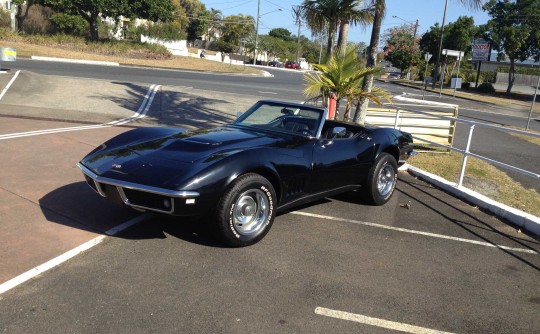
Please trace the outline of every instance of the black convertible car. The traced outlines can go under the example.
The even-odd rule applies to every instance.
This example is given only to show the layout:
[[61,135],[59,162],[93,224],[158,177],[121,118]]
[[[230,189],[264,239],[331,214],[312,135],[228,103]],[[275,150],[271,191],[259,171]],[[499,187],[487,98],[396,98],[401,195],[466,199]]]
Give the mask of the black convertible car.
[[95,149],[79,162],[78,166],[83,172],[89,186],[103,197],[139,209],[180,216],[203,216],[220,239],[230,246],[246,246],[261,240],[269,230],[278,211],[343,192],[360,189],[359,194],[375,205],[383,205],[392,196],[397,180],[397,166],[406,160],[413,150],[412,138],[410,134],[389,128],[377,128],[363,127],[356,124],[326,120],[328,110],[308,105],[274,101],[259,101],[233,123],[208,130],[187,131],[182,129],[157,127],[135,129],[116,136]]

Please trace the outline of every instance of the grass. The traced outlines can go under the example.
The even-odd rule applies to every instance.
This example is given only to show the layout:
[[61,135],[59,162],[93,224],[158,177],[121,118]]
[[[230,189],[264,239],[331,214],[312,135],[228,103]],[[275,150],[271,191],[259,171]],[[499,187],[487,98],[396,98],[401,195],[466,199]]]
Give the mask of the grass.
[[239,65],[234,65],[192,57],[173,56],[163,46],[152,44],[144,44],[131,41],[109,41],[91,42],[81,37],[60,34],[51,36],[37,35],[22,36],[0,29],[0,46],[7,47],[14,47],[17,51],[17,55],[21,57],[39,56],[117,62],[123,64],[203,71],[230,73],[261,74],[260,70]]
[[[497,201],[535,216],[540,217],[540,194],[534,189],[528,189],[523,185],[515,181],[504,172],[485,162],[475,158],[469,157],[464,179],[464,186]],[[440,176],[449,181],[457,183],[462,162],[463,156],[455,151],[447,154],[421,153],[409,160],[409,163],[414,166]]]

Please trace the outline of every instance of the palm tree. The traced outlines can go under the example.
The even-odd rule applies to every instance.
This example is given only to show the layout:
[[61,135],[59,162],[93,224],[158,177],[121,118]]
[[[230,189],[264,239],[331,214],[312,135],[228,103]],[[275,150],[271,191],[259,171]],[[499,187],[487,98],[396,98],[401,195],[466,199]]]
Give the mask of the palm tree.
[[339,35],[337,48],[345,49],[346,45],[349,26],[350,24],[357,25],[357,24],[366,25],[372,22],[373,18],[372,11],[368,8],[361,7],[365,0],[304,0],[303,4],[299,7],[299,11],[314,34],[327,33],[328,38],[326,52],[327,57],[331,54],[334,43],[335,35],[339,30]]
[[314,34],[327,33],[328,39],[327,41],[326,54],[328,58],[332,50],[336,31],[338,27],[338,20],[337,20],[340,0],[305,0],[300,7],[300,12]]
[[[371,0],[371,5],[375,11],[374,16],[374,20],[366,64],[367,67],[374,67],[376,62],[376,54],[378,47],[378,42],[380,34],[382,19],[384,18],[386,9],[386,4],[385,0]],[[354,118],[354,122],[362,124],[365,122],[365,118],[369,101],[366,99],[361,99],[357,105]],[[472,9],[479,9],[485,0],[457,0],[464,5]],[[367,77],[362,88],[368,92],[370,91],[373,83],[373,77]],[[444,26],[444,19],[446,16],[446,9],[448,5],[448,0],[446,0],[443,22],[443,28]],[[441,46],[442,44],[442,33],[441,35]]]
[[360,25],[364,26],[364,27],[373,22],[373,11],[371,7],[362,8],[364,1],[362,0],[341,0],[339,6],[339,31],[337,44],[337,48],[342,49],[346,48],[349,26],[350,24],[355,25]]
[[306,85],[303,93],[309,98],[322,97],[325,102],[331,94],[335,94],[336,102],[336,108],[335,119],[339,119],[339,106],[342,99],[347,98],[347,103],[343,120],[347,120],[352,106],[359,98],[365,98],[381,105],[381,98],[389,99],[389,95],[381,89],[375,87],[369,92],[364,91],[361,87],[362,82],[367,76],[371,75],[380,74],[380,69],[370,68],[363,67],[357,60],[356,51],[356,47],[349,47],[345,49],[337,49],[330,57],[327,64],[313,65],[319,72],[308,73],[304,78]]

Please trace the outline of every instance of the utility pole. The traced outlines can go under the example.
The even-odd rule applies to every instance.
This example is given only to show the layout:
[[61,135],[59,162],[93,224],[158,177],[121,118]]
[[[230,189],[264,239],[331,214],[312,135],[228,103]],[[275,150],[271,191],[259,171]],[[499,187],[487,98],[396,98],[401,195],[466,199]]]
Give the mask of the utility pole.
[[412,69],[412,65],[414,53],[414,49],[416,37],[419,21],[420,20],[416,19],[416,22],[414,27],[413,38],[411,46],[411,57],[408,71],[409,79],[412,79],[412,73],[411,75]]
[[441,34],[438,52],[437,53],[435,68],[438,73],[435,73],[435,74],[433,82],[433,89],[435,86],[436,78],[437,74],[439,74],[439,78],[442,79],[441,73],[441,69],[440,58],[442,51],[443,39],[444,35],[444,31],[446,16],[448,4],[448,0],[446,0],[441,29]]
[[258,33],[260,14],[260,0],[258,0],[257,18],[256,21],[255,39],[254,48],[254,56],[253,65],[256,65],[257,52],[258,40]]
[[298,63],[300,48],[300,38],[301,20],[301,16],[300,7],[298,6],[292,6],[293,10],[293,13],[295,17],[296,24],[298,25],[297,42],[296,60]]

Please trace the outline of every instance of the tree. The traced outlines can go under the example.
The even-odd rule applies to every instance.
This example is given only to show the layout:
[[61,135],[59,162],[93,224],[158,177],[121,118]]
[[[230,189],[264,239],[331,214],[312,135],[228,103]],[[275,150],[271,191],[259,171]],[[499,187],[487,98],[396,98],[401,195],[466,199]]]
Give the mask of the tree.
[[222,39],[226,42],[235,45],[240,45],[242,38],[246,38],[250,37],[254,34],[255,30],[255,21],[253,17],[248,15],[238,14],[240,15],[234,15],[226,16],[223,21],[222,34]]
[[[374,20],[370,42],[367,54],[366,67],[372,68],[376,68],[377,53],[382,21],[385,15],[386,9],[386,5],[385,0],[373,0],[374,12]],[[364,124],[367,113],[367,110],[369,99],[361,97],[357,104],[353,122]],[[362,84],[362,90],[369,93],[373,88],[374,75],[367,75]]]
[[[24,27],[24,22],[28,15],[30,7],[36,4],[36,0],[13,0],[13,4],[17,5],[16,18],[17,30],[19,31],[23,31]],[[23,11],[23,5],[25,5],[24,8],[24,14]]]
[[334,51],[326,64],[317,64],[313,65],[319,72],[308,73],[304,78],[306,82],[306,86],[304,90],[305,95],[310,98],[317,97],[322,97],[325,101],[331,94],[335,94],[336,102],[336,108],[335,119],[339,119],[339,106],[342,99],[347,98],[347,104],[343,119],[347,119],[353,103],[361,97],[375,102],[382,105],[381,98],[388,98],[388,94],[380,89],[374,88],[369,92],[364,91],[361,87],[361,83],[367,76],[381,73],[379,69],[371,68],[367,68],[361,65],[357,60],[357,55],[356,48],[351,46],[345,49],[337,49]]
[[404,25],[388,29],[385,33],[384,36],[386,40],[386,44],[384,48],[384,56],[387,61],[391,62],[394,66],[399,68],[402,72],[409,67],[411,63],[416,63],[420,58],[420,53],[417,41],[414,35],[414,26],[408,25]]
[[[474,21],[473,17],[461,16],[455,22],[447,24],[446,32],[447,38],[443,39],[443,49],[457,50],[465,52],[467,59],[467,54],[470,54],[472,42],[476,36],[478,38],[478,28],[474,25]],[[441,35],[441,28],[437,22],[420,38],[420,48],[424,53],[428,52],[432,54],[437,54]],[[435,58],[431,60],[435,63]]]
[[326,57],[330,56],[334,43],[335,35],[339,30],[338,48],[344,48],[346,44],[349,24],[367,24],[372,22],[372,10],[361,7],[363,0],[305,0],[300,7],[300,12],[306,21],[313,33],[318,34],[325,33],[327,37]]
[[60,12],[68,14],[79,15],[85,19],[88,23],[90,28],[91,39],[95,41],[99,40],[98,19],[102,17],[110,17],[116,20],[121,16],[130,17],[134,17],[156,21],[168,21],[172,19],[174,7],[170,0],[138,0],[134,1],[122,0],[40,0],[35,2],[55,9]]
[[273,28],[275,29],[270,30],[268,34],[270,36],[275,37],[282,40],[287,41],[292,41],[295,39],[291,36],[292,34],[288,29],[284,28]]
[[538,59],[538,51],[540,48],[538,44],[538,16],[533,15],[538,13],[540,4],[540,0],[529,0],[513,2],[506,0],[491,0],[484,6],[491,18],[487,24],[487,37],[492,43],[492,47],[500,52],[498,56],[500,60],[507,56],[510,62],[509,77],[509,81],[506,93],[511,93],[515,78],[515,64],[516,60],[523,61],[534,55]]
[[341,49],[345,49],[347,42],[349,26],[350,24],[355,25],[360,25],[365,26],[368,24],[373,22],[373,7],[366,8],[362,8],[363,0],[343,0],[339,2],[339,7],[338,11],[339,15],[339,31],[337,44],[337,48]]

